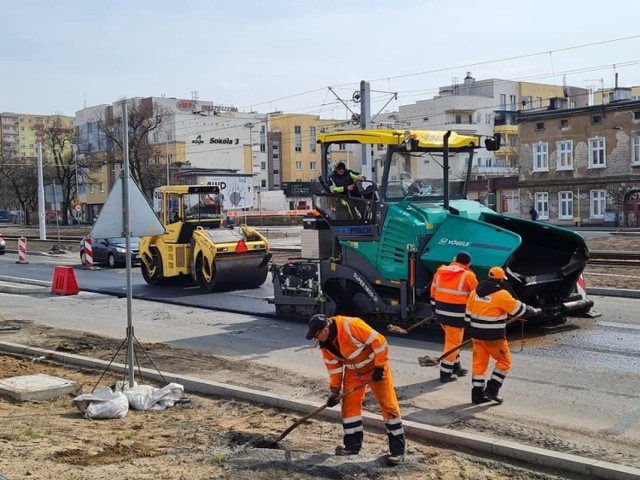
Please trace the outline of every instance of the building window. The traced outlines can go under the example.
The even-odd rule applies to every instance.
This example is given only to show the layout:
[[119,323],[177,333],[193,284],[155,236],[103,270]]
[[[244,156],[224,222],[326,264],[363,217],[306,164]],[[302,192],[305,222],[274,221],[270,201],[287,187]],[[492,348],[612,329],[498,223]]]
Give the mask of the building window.
[[309,165],[310,170],[315,171],[317,168],[317,162],[315,161],[310,161],[310,167]]
[[588,152],[589,156],[589,168],[606,168],[606,155],[605,153],[606,143],[604,138],[591,138],[588,140],[589,150]]
[[548,158],[548,143],[544,142],[541,142],[534,145],[534,155],[533,172],[549,171]]
[[548,192],[535,192],[534,206],[538,213],[538,218],[542,220],[549,220],[549,211]]
[[95,184],[91,183],[89,187],[90,194],[91,193],[95,193]]
[[102,193],[104,193],[104,184],[103,182],[99,182],[99,191]]
[[296,161],[295,164],[295,169],[298,170],[302,170],[302,161]]
[[569,191],[562,191],[558,193],[558,202],[559,206],[558,217],[559,220],[573,220],[573,193]]
[[541,108],[542,106],[542,98],[540,97],[536,97],[536,105],[534,105],[538,108]]
[[573,170],[573,155],[572,140],[563,140],[557,142],[557,170]]
[[602,116],[600,115],[593,115],[592,118],[592,124],[602,124]]
[[632,165],[640,165],[640,136],[635,136],[637,137],[632,137],[631,142],[631,161]]
[[505,110],[506,108],[506,94],[500,94],[500,110]]
[[295,127],[294,125],[295,143],[295,152],[301,152],[302,150],[302,141],[301,130],[301,126],[296,125]]
[[606,190],[590,190],[590,217],[595,218],[603,218],[605,212],[606,194]]
[[545,129],[544,122],[537,122],[536,125],[536,131],[543,131]]
[[261,165],[260,166],[261,170],[265,170],[266,168],[266,161],[261,161]]
[[263,179],[262,181],[261,179],[261,186],[262,188],[266,188],[267,186],[267,181]]
[[568,119],[564,119],[560,121],[560,127],[563,128],[569,127],[568,126]]
[[634,111],[633,116],[634,116],[634,120],[640,120],[640,111]]
[[310,148],[310,152],[316,152],[316,127],[312,126],[310,127],[309,128],[309,139],[310,145],[309,143]]

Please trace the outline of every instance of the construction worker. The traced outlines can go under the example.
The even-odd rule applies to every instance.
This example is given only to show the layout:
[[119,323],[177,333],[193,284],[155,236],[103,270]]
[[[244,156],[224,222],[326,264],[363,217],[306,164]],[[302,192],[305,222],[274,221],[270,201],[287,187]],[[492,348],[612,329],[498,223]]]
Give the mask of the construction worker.
[[[471,293],[466,309],[466,320],[469,324],[473,347],[472,364],[473,368],[471,400],[474,405],[488,402],[492,400],[499,404],[503,403],[503,398],[498,393],[512,365],[509,345],[506,338],[506,321],[508,316],[520,317],[539,314],[537,310],[514,298],[505,288],[503,283],[506,278],[506,272],[500,267],[493,267],[489,270],[487,280],[480,282],[475,291]],[[494,359],[495,363],[493,371],[485,389],[485,381],[490,359]]]
[[339,162],[333,172],[329,177],[330,185],[330,191],[333,193],[349,194],[353,196],[361,196],[355,184],[355,181],[360,181],[365,180],[365,177],[360,173],[347,169],[344,162]]
[[[400,410],[388,360],[388,346],[385,337],[373,329],[361,319],[355,317],[335,316],[328,318],[321,313],[310,317],[306,339],[317,339],[329,376],[330,393],[326,405],[332,407],[338,404],[341,391],[346,392],[364,381],[370,380],[369,387],[380,408],[387,431],[390,452],[385,458],[390,465],[398,465],[404,460],[405,448],[405,439]],[[345,446],[338,446],[335,451],[336,455],[355,455],[360,452],[363,442],[362,406],[366,391],[365,385],[342,398],[341,414],[344,432],[343,442]]]
[[[434,275],[431,285],[431,303],[436,316],[436,320],[441,326],[444,332],[444,342],[443,353],[462,343],[466,325],[465,318],[466,305],[470,294],[478,285],[478,281],[474,272],[470,270],[471,258],[469,253],[463,251],[458,253],[450,264],[439,267]],[[459,349],[442,358],[440,365],[440,383],[446,383],[457,380],[457,378],[467,375],[468,370],[461,366]]]

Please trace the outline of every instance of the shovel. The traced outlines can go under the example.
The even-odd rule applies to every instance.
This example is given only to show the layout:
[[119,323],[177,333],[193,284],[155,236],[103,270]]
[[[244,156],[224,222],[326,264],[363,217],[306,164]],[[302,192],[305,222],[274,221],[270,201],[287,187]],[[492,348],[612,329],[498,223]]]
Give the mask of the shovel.
[[430,323],[435,317],[435,313],[430,316],[425,318],[405,329],[397,325],[391,324],[387,326],[387,330],[393,333],[402,334],[406,334],[421,325]]
[[[445,352],[437,358],[428,356],[420,357],[418,359],[420,366],[425,367],[438,365],[441,360],[445,358],[452,353],[469,344],[473,341],[470,338],[453,347]],[[522,317],[514,317],[507,321],[505,325],[509,325],[515,322],[521,320],[525,319]],[[535,309],[537,310],[541,313],[541,309]]]
[[[277,443],[284,439],[288,434],[301,424],[312,417],[316,415],[328,407],[326,403],[308,413],[303,417],[298,420],[284,431],[280,435],[274,442]],[[345,397],[358,390],[366,385],[371,382],[370,378],[341,393],[337,398],[338,401],[342,400]]]

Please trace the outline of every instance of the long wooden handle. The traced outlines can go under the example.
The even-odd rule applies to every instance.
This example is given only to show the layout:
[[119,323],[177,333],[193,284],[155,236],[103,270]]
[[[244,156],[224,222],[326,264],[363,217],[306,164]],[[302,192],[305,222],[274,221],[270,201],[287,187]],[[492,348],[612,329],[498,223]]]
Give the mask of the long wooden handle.
[[[298,426],[310,418],[316,415],[328,407],[326,403],[308,413],[303,417],[298,420],[284,431],[280,435],[277,439],[276,443],[283,439],[292,431]],[[363,387],[372,381],[368,379],[341,393],[336,399],[336,400],[340,401],[345,397]]]
[[[445,352],[437,358],[437,362],[439,362],[455,351],[467,345],[472,342],[472,338],[470,338],[453,347]],[[505,325],[509,325],[515,322],[523,319],[523,317],[513,317],[507,321]]]
[[434,318],[435,320],[435,313],[430,316],[425,318],[405,329],[405,332],[409,333],[408,332],[426,323],[430,323]]

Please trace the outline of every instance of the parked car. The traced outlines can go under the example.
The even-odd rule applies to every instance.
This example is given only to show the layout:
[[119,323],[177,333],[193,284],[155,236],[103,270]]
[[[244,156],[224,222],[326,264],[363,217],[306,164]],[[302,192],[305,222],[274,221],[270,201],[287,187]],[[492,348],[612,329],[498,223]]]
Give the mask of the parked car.
[[12,216],[9,210],[0,210],[0,223],[10,223],[12,220]]
[[[124,266],[126,263],[126,239],[123,237],[115,238],[92,238],[91,247],[94,264],[102,263],[107,265],[112,268],[119,266]],[[130,237],[131,253],[131,258],[132,264],[139,264],[140,260],[138,245],[139,237]],[[84,266],[86,263],[86,258],[85,245],[86,239],[91,237],[84,237],[81,241],[80,258]]]
[[1,234],[0,237],[0,255],[1,255],[5,254],[6,244],[6,243]]

